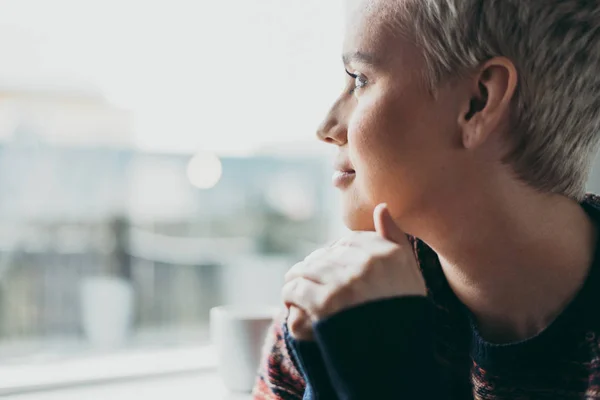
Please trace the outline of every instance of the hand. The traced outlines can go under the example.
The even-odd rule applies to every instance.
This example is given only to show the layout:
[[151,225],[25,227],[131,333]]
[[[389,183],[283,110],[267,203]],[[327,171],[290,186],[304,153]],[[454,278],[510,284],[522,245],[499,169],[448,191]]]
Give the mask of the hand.
[[326,248],[315,251],[303,261],[295,265],[286,275],[282,296],[284,303],[289,307],[288,327],[293,337],[300,340],[313,340],[312,324],[346,309],[368,302],[388,298],[417,295],[426,297],[426,286],[406,234],[395,224],[386,205],[382,204],[375,208],[374,214],[375,232],[356,232]]

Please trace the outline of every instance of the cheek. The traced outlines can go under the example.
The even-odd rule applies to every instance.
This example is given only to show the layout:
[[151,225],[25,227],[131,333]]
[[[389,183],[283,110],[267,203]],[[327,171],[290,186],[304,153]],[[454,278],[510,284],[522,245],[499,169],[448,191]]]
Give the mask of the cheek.
[[[442,140],[437,136],[441,131],[437,123],[428,118],[431,108],[427,101],[415,95],[392,99],[383,98],[357,105],[348,126],[348,141],[350,156],[356,168],[358,185],[366,202],[373,207],[381,202],[398,203],[416,202],[427,192],[437,177],[439,169],[435,166],[445,159]],[[404,207],[408,204],[398,205]]]
[[348,125],[348,140],[351,156],[355,157],[357,162],[364,164],[369,164],[377,161],[377,157],[373,157],[373,154],[378,154],[389,145],[391,137],[390,132],[393,128],[394,123],[388,117],[377,103],[359,104],[353,113]]
[[366,181],[374,186],[384,184],[381,180],[385,180],[402,166],[404,158],[402,154],[409,144],[406,139],[406,129],[403,123],[404,119],[401,107],[395,107],[391,104],[380,101],[357,106],[348,125],[348,141],[350,156],[357,170],[357,176],[361,175]]

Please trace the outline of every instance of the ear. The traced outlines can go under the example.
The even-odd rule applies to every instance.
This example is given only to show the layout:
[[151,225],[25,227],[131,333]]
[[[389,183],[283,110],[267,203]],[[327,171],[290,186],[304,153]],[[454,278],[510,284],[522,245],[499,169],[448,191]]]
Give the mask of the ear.
[[482,145],[489,137],[495,131],[510,117],[510,106],[516,90],[518,81],[518,74],[515,66],[509,59],[502,57],[496,57],[486,62],[473,77],[470,100],[462,109],[459,118],[459,124],[462,128],[462,141],[465,148],[472,149]]

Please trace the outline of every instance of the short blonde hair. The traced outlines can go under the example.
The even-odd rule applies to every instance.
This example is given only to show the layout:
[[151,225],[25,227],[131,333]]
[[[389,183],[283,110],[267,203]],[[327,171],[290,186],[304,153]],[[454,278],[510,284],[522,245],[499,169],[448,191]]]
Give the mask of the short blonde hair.
[[512,166],[518,177],[539,190],[562,194],[578,200],[583,199],[587,178],[599,143],[600,115],[600,1],[564,0],[391,0],[403,5],[395,18],[411,33],[422,50],[428,66],[428,79],[433,88],[452,76],[472,71],[492,57],[504,56],[512,60],[520,74],[512,112],[512,150],[504,161]]

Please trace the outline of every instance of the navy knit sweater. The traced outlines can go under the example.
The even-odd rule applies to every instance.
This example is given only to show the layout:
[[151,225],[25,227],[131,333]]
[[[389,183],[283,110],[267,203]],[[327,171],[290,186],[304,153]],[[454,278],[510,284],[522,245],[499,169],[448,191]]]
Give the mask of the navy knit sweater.
[[[483,400],[518,399],[600,399],[600,311],[600,245],[586,281],[577,296],[556,320],[540,334],[523,342],[501,345],[490,344],[481,337],[468,312],[454,295],[445,278],[436,254],[422,242],[414,239],[414,249],[429,289],[429,297],[405,297],[374,302],[347,310],[320,322],[314,326],[316,342],[297,342],[288,335],[284,320],[274,324],[265,348],[265,356],[254,393],[254,400],[318,399],[323,400],[414,399],[479,399]],[[589,195],[581,205],[600,227],[600,198]]]

